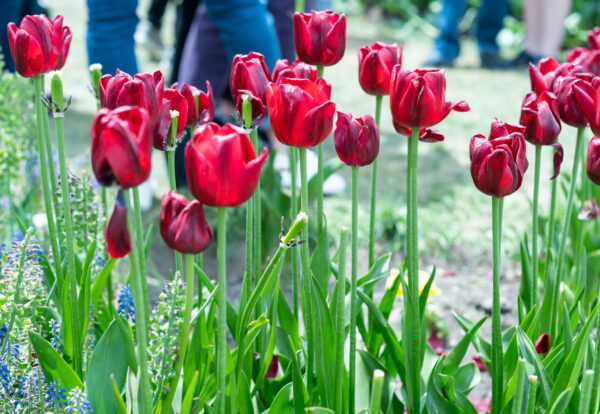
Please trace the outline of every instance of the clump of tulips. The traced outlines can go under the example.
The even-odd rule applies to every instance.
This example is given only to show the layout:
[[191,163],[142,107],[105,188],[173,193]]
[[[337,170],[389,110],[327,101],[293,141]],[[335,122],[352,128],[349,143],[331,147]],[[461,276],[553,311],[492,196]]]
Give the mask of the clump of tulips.
[[[11,52],[19,73],[34,80],[38,155],[52,261],[41,260],[48,286],[48,312],[59,315],[62,326],[59,348],[38,333],[31,331],[32,360],[45,376],[68,391],[78,388],[85,392],[94,413],[189,413],[314,412],[327,413],[475,413],[476,409],[468,397],[480,377],[475,362],[462,362],[471,343],[492,375],[490,413],[597,413],[600,406],[600,341],[590,336],[599,319],[596,275],[600,266],[587,249],[600,251],[586,223],[599,215],[595,201],[600,183],[600,137],[592,137],[585,152],[587,127],[600,136],[600,29],[591,30],[587,48],[574,48],[565,64],[548,57],[530,68],[531,89],[522,102],[519,124],[492,120],[489,135],[474,134],[469,146],[471,176],[477,189],[492,198],[492,329],[491,344],[478,331],[487,318],[474,322],[456,315],[466,334],[453,349],[434,352],[426,341],[425,311],[435,269],[424,285],[419,282],[418,142],[434,143],[444,140],[442,132],[432,129],[454,111],[470,111],[468,103],[447,101],[445,71],[431,68],[412,70],[402,65],[402,47],[381,42],[360,48],[358,82],[365,93],[374,97],[374,114],[355,116],[331,101],[331,85],[324,76],[324,68],[338,63],[345,53],[346,17],[330,11],[293,15],[297,62],[278,61],[271,73],[261,54],[253,52],[233,58],[230,87],[241,125],[213,123],[214,107],[211,84],[202,91],[188,84],[165,87],[162,73],[102,74],[98,64],[90,68],[99,107],[91,126],[91,168],[101,188],[103,209],[109,204],[109,188],[116,187],[113,212],[105,224],[105,248],[94,243],[84,252],[75,245],[62,125],[69,101],[64,99],[60,73],[51,73],[52,100],[42,100],[46,74],[64,67],[72,34],[60,17],[26,16],[20,26],[8,25]],[[162,197],[158,226],[164,242],[174,253],[173,280],[183,280],[182,296],[165,305],[179,320],[158,321],[170,332],[177,327],[173,359],[150,354],[150,303],[147,284],[148,224],[142,217],[138,187],[150,176],[152,148],[167,152],[170,190]],[[388,274],[390,253],[377,257],[375,250],[377,163],[380,153],[380,115],[386,94],[399,143],[407,142],[406,246],[403,269],[394,273],[381,295],[374,295],[375,284]],[[531,244],[526,238],[521,247],[522,274],[519,301],[519,324],[502,332],[500,308],[500,263],[504,198],[520,189],[528,167],[527,142],[535,146]],[[292,168],[291,206],[267,260],[263,262],[261,173],[269,155],[258,139],[256,128],[267,116],[276,138],[287,147]],[[352,209],[335,254],[331,254],[323,202],[324,163],[322,145],[332,135],[338,157],[351,171]],[[241,297],[230,298],[227,292],[227,212],[242,205],[246,212],[245,267]],[[358,275],[358,176],[371,171],[368,273]],[[135,315],[130,320],[115,310],[110,294],[116,262],[128,257],[128,279]],[[554,148],[550,205],[546,231],[540,229],[539,201],[542,146]],[[557,141],[566,124],[578,128],[573,160],[569,178],[559,175],[564,149]],[[177,191],[174,152],[187,128],[192,136],[185,148],[184,164],[191,201]],[[317,146],[316,207],[312,210],[307,169],[307,149]],[[61,203],[56,198],[58,183],[53,164],[48,113],[54,118],[59,164]],[[217,239],[217,275],[207,274],[201,254]],[[401,326],[394,326],[389,319],[399,289],[403,296]],[[565,217],[558,217],[558,180],[566,179]],[[289,267],[292,277],[292,298],[284,296],[280,275]],[[204,208],[217,209],[217,227],[213,233]],[[347,234],[351,233],[350,276],[346,278]],[[573,225],[576,195],[583,206],[577,227]],[[94,271],[91,262],[97,252],[108,260]],[[151,374],[152,358],[159,358],[160,375]],[[59,215],[64,216],[64,233],[56,226]],[[545,237],[544,256],[538,243]],[[9,328],[2,338],[14,335]]]

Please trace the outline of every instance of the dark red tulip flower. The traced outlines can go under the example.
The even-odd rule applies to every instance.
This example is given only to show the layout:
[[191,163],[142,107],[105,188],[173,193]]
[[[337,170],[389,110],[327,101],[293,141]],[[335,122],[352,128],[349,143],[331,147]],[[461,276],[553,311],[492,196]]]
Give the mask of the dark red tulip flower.
[[269,364],[269,366],[266,373],[265,374],[265,378],[275,378],[277,374],[278,368],[278,358],[275,354],[271,360]]
[[600,77],[596,77],[592,80],[591,84],[587,82],[581,82],[575,85],[573,89],[579,105],[589,124],[592,131],[595,135],[600,136]]
[[205,217],[202,204],[197,199],[190,202],[182,195],[178,194],[173,191],[169,191],[162,198],[160,218],[159,226],[161,235],[167,246],[181,253],[188,254],[197,254],[207,249],[213,240],[213,236],[212,231]]
[[476,187],[485,194],[501,198],[513,193],[521,186],[523,175],[528,166],[526,155],[526,146],[524,138],[525,126],[508,124],[495,119],[492,123],[490,134],[488,138],[480,134],[473,136],[470,143],[471,174]]
[[272,82],[278,83],[285,78],[298,78],[309,79],[314,82],[317,78],[317,72],[315,68],[305,63],[298,59],[294,63],[288,64],[288,59],[278,59],[272,72]]
[[[180,92],[175,89],[168,89],[164,91],[163,105],[167,104],[171,111],[177,111],[177,127],[176,136],[179,138],[185,129],[188,116],[188,101]],[[165,150],[167,146],[167,138],[169,127],[163,138],[162,136],[163,132],[161,127],[159,130],[154,131],[153,137],[155,141],[153,143],[154,147],[158,149]],[[163,139],[159,142],[155,140],[162,138]]]
[[312,10],[311,13],[300,13],[296,12],[293,19],[294,25],[294,40],[296,52],[299,58],[305,63],[317,66],[330,66],[335,64],[341,60],[345,52],[346,32],[346,17],[343,13],[341,16],[331,10],[321,11],[316,11]]
[[[558,79],[555,85],[556,104],[558,108],[560,119],[567,124],[579,128],[587,126],[588,122],[586,118],[584,110],[586,110],[585,105],[581,104],[582,94],[592,96],[593,92],[593,88],[591,82],[592,77],[591,74],[573,72],[572,74]],[[581,91],[576,94],[576,89]]]
[[252,95],[259,99],[264,103],[266,100],[266,88],[272,77],[261,53],[252,52],[246,55],[237,54],[234,58],[232,64],[230,80],[230,88],[234,104],[237,103],[240,95],[242,94],[241,90],[250,91]]
[[581,67],[584,72],[588,72],[596,76],[600,75],[600,49],[591,49],[579,47],[574,47],[567,55],[567,60],[577,66]]
[[595,183],[596,185],[600,185],[600,137],[594,136],[590,141],[588,148],[586,166],[586,170],[587,174],[591,181]]
[[562,146],[557,142],[551,145],[554,149],[553,163],[554,169],[554,173],[550,180],[552,180],[556,178],[559,175],[562,162],[563,161],[564,153]]
[[259,125],[263,120],[267,110],[262,100],[253,95],[251,91],[247,90],[239,90],[238,99],[236,103],[236,107],[241,116],[243,117],[243,108],[244,96],[246,96],[250,103],[251,107],[252,119],[252,123],[251,127],[253,128]]
[[60,70],[64,66],[69,50],[72,34],[68,26],[63,26],[63,15],[58,15],[53,21],[44,15],[26,15],[18,27],[12,22],[7,25],[7,33],[10,52],[15,64],[16,71],[23,77],[31,77],[47,73],[53,70]]
[[598,216],[599,212],[599,208],[596,202],[595,196],[592,199],[585,201],[583,205],[578,214],[578,219],[582,221],[586,221],[593,220]]
[[214,106],[213,93],[211,85],[209,81],[206,81],[206,92],[202,91],[194,86],[187,84],[183,84],[179,89],[177,83],[174,83],[171,87],[171,89],[178,89],[180,93],[184,96],[187,101],[187,115],[186,126],[193,128],[197,126],[200,122],[204,123],[209,122],[214,118],[215,109]]
[[593,49],[600,49],[600,27],[594,27],[593,29],[588,31],[588,48]]
[[412,71],[404,68],[400,65],[396,65],[392,72],[390,95],[391,110],[395,129],[402,134],[406,133],[406,128],[428,128],[440,122],[453,110],[464,112],[469,110],[468,104],[464,101],[454,103],[446,101],[445,95],[446,83],[444,70],[435,69],[419,69]]
[[338,111],[338,115],[334,135],[334,142],[337,154],[342,162],[349,166],[364,166],[372,163],[378,155],[380,140],[379,131],[372,116],[367,114],[360,117],[353,117],[352,114]]
[[480,356],[473,356],[471,359],[476,365],[479,370],[479,371],[483,372],[487,371],[487,367],[486,366],[482,360]]
[[94,173],[99,183],[104,186],[109,186],[115,183],[125,189],[133,187],[142,183],[148,178],[151,168],[151,156],[150,121],[146,110],[139,107],[124,106],[111,111],[105,107],[96,114],[91,127],[91,160]]
[[547,333],[543,333],[537,340],[535,344],[535,348],[537,353],[540,354],[545,354],[549,352],[550,344],[550,335]]
[[525,139],[535,145],[550,145],[555,142],[561,130],[560,120],[558,117],[558,109],[556,105],[556,97],[550,92],[547,91],[538,96],[535,92],[531,92],[526,95],[522,103],[520,124],[526,127]]
[[274,132],[279,141],[287,145],[306,148],[317,145],[326,139],[333,127],[333,118],[335,114],[335,105],[330,99],[331,86],[324,79],[320,78],[315,82],[305,79],[294,79],[288,78],[281,80],[279,84],[270,83],[267,89],[267,103],[270,122]]
[[556,94],[555,85],[558,79],[569,75],[576,72],[580,72],[581,68],[571,63],[560,63],[555,59],[551,57],[547,57],[540,60],[537,65],[529,64],[529,73],[532,91],[539,95],[546,91],[552,92]]
[[127,208],[122,191],[118,190],[114,208],[114,209],[105,229],[105,238],[107,245],[107,251],[112,259],[121,258],[127,255],[131,251],[130,237],[127,225]]
[[359,68],[359,82],[362,88],[366,93],[379,96],[388,95],[390,92],[390,81],[392,71],[395,65],[402,63],[402,49],[398,49],[397,43],[389,44],[377,41],[373,45],[361,47],[358,52]]
[[244,129],[228,123],[222,127],[215,123],[208,123],[200,126],[196,129],[191,140],[187,144],[185,152],[185,163],[188,186],[192,195],[203,204],[213,207],[230,207],[240,205],[249,199],[254,192],[264,163],[267,156],[268,151],[265,147],[257,158],[253,146]]

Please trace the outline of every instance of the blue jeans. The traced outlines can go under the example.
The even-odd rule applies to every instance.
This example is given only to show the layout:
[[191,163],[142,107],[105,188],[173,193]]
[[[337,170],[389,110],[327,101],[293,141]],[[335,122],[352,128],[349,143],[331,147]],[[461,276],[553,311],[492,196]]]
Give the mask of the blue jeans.
[[138,19],[136,14],[137,0],[87,0],[88,10],[88,30],[86,36],[89,64],[98,63],[103,65],[102,73],[115,75],[117,68],[134,75],[138,71],[134,50],[134,35]]
[[[434,49],[438,51],[445,59],[453,59],[458,57],[460,51],[459,40],[459,23],[463,15],[466,8],[466,0],[443,0],[442,9],[438,16],[438,27],[440,31],[440,36],[434,41]],[[476,27],[476,35],[478,47],[480,52],[489,51],[493,52],[499,50],[496,41],[496,37],[503,26],[503,19],[508,11],[508,0],[482,0],[478,11],[478,15]]]

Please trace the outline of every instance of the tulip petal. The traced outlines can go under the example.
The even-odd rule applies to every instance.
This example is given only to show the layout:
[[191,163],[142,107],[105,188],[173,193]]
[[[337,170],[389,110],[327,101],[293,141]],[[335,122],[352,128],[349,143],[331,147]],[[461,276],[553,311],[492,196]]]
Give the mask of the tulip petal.
[[130,237],[127,225],[127,209],[124,197],[122,191],[118,191],[114,208],[105,230],[105,237],[107,245],[107,251],[112,258],[121,258],[127,255],[131,249]]
[[552,177],[551,176],[551,180],[555,179],[559,174],[560,172],[560,168],[563,160],[564,152],[562,147],[560,143],[555,143],[551,145],[554,149],[553,163],[554,169],[554,173]]

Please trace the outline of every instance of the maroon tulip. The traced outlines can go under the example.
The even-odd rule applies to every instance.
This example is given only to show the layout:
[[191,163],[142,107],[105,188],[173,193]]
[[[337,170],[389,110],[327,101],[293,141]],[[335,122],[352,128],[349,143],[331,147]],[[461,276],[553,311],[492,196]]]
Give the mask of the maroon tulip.
[[167,246],[181,253],[188,254],[197,254],[207,249],[213,240],[213,236],[212,231],[205,217],[202,204],[197,199],[190,202],[182,195],[178,194],[173,191],[169,191],[162,198],[160,218],[159,226],[161,235]]
[[380,142],[379,131],[372,116],[367,114],[360,117],[353,117],[352,114],[338,111],[338,115],[334,137],[334,142],[337,153],[342,162],[349,166],[364,166],[373,162],[379,153],[379,146]]
[[269,366],[266,373],[265,374],[265,378],[275,378],[277,374],[278,368],[278,358],[275,354],[271,360],[269,364]]
[[599,212],[599,208],[596,202],[595,196],[592,199],[585,201],[583,205],[578,214],[578,219],[582,221],[587,221],[594,220],[598,216]]
[[596,185],[600,185],[600,137],[594,136],[590,141],[587,154],[586,169],[587,174],[591,181],[595,183]]
[[573,48],[571,52],[567,53],[567,59],[575,65],[581,67],[584,72],[588,72],[596,76],[600,75],[600,49],[592,49],[577,47]]
[[535,344],[535,348],[537,353],[540,354],[545,354],[549,352],[550,344],[550,335],[547,333],[543,333],[537,340]]
[[[233,60],[231,71],[230,86],[233,102],[237,104],[244,91],[249,91],[251,95],[261,100],[264,104],[266,101],[266,88],[271,79],[271,75],[265,63],[263,54],[252,52],[246,55],[236,55]],[[256,119],[260,117],[260,113],[253,113],[252,119]]]
[[63,25],[63,15],[58,15],[52,22],[46,15],[27,15],[22,19],[19,28],[12,22],[7,25],[7,33],[10,52],[14,61],[16,70],[22,77],[31,77],[47,73],[53,70],[60,70],[64,65],[68,54],[72,36],[70,28]]
[[563,161],[564,153],[562,146],[557,142],[551,145],[554,149],[553,163],[554,169],[554,173],[550,180],[552,180],[556,178],[559,175],[562,162]]
[[[163,105],[168,105],[171,111],[177,111],[177,127],[176,136],[180,137],[186,126],[188,115],[188,101],[180,92],[175,89],[168,89],[164,91]],[[154,140],[153,144],[156,149],[165,150],[167,146],[167,137],[169,128],[163,133],[162,125],[155,130],[153,136]],[[161,139],[160,142],[156,140]],[[171,122],[168,123],[169,127]]]
[[258,126],[263,120],[267,110],[262,100],[253,95],[251,91],[247,90],[239,90],[238,99],[236,103],[236,107],[239,113],[243,116],[243,108],[244,96],[248,97],[251,107],[251,115],[252,119],[251,121],[252,127]]
[[490,135],[487,139],[481,134],[473,136],[470,143],[471,174],[476,187],[485,194],[501,198],[515,192],[521,185],[523,175],[528,166],[526,156],[526,146],[524,138],[525,127],[502,122],[495,119],[492,123]]
[[594,27],[592,30],[588,31],[588,48],[593,49],[600,49],[600,27]]
[[335,64],[341,60],[345,52],[346,30],[346,18],[344,14],[340,15],[330,10],[322,11],[316,11],[312,10],[311,13],[300,13],[296,12],[293,19],[294,25],[294,40],[296,52],[300,60],[308,64],[319,66],[330,66]]
[[324,79],[320,78],[315,82],[305,79],[288,79],[281,80],[279,84],[270,83],[267,89],[267,103],[271,125],[275,134],[279,141],[287,145],[306,148],[317,145],[326,139],[332,130],[335,111],[335,105],[330,99],[331,86]]
[[267,156],[268,150],[264,147],[260,155],[256,157],[252,143],[242,128],[229,124],[222,127],[215,123],[207,123],[197,128],[185,151],[185,163],[188,186],[192,195],[203,204],[213,207],[237,206],[248,200],[254,192],[264,163]]
[[391,109],[394,126],[399,133],[404,134],[407,128],[425,128],[430,127],[440,122],[453,110],[464,112],[469,110],[468,104],[464,101],[454,103],[446,101],[445,95],[446,83],[444,70],[435,69],[419,69],[412,71],[404,68],[400,65],[396,65],[392,72],[390,96]]
[[538,96],[534,92],[530,92],[525,97],[522,104],[520,124],[526,127],[525,139],[535,145],[551,145],[557,138],[561,130],[560,120],[558,117],[558,109],[555,102],[556,98],[551,92],[544,92]]
[[91,160],[94,173],[99,183],[104,186],[109,186],[115,183],[125,189],[136,186],[144,182],[149,177],[151,166],[151,158],[150,121],[146,110],[142,108],[125,106],[111,111],[105,107],[96,114],[91,127]]
[[272,72],[272,80],[274,83],[278,83],[285,78],[298,78],[309,79],[314,82],[317,78],[317,72],[315,68],[297,59],[296,62],[289,64],[287,59],[278,59]]
[[359,68],[359,82],[362,88],[366,93],[379,96],[388,95],[390,92],[390,83],[392,70],[396,64],[401,64],[402,60],[402,49],[399,50],[396,43],[390,45],[377,41],[371,46],[365,46],[360,48],[358,52]]
[[[194,86],[188,84],[184,84],[179,88],[179,92],[184,96],[187,101],[187,115],[186,126],[193,128],[197,126],[199,122],[205,123],[211,121],[214,117],[215,110],[214,105],[212,88],[210,82],[206,80],[206,92],[202,91]],[[174,83],[171,87],[173,89],[178,89],[178,84]]]
[[574,87],[574,92],[578,103],[589,124],[592,131],[595,135],[600,136],[600,77],[597,77],[592,80],[591,84],[588,82],[579,82]]
[[539,95],[546,91],[552,92],[556,94],[555,86],[559,78],[567,76],[575,72],[581,71],[581,68],[578,67],[571,63],[564,63],[560,64],[557,60],[551,57],[546,57],[548,58],[541,59],[536,66],[530,63],[529,66],[529,73],[532,91]]
[[[591,82],[592,77],[591,74],[573,72],[572,74],[558,79],[555,88],[556,102],[560,119],[567,124],[579,128],[587,126],[588,122],[585,115],[585,111],[589,110],[585,105],[581,103],[583,98],[582,94],[590,96],[593,94],[593,88]],[[581,92],[574,92],[579,89]]]
[[130,237],[127,225],[127,208],[123,194],[119,189],[116,197],[114,209],[105,229],[105,238],[107,245],[107,251],[112,259],[121,258],[127,255],[131,251]]

